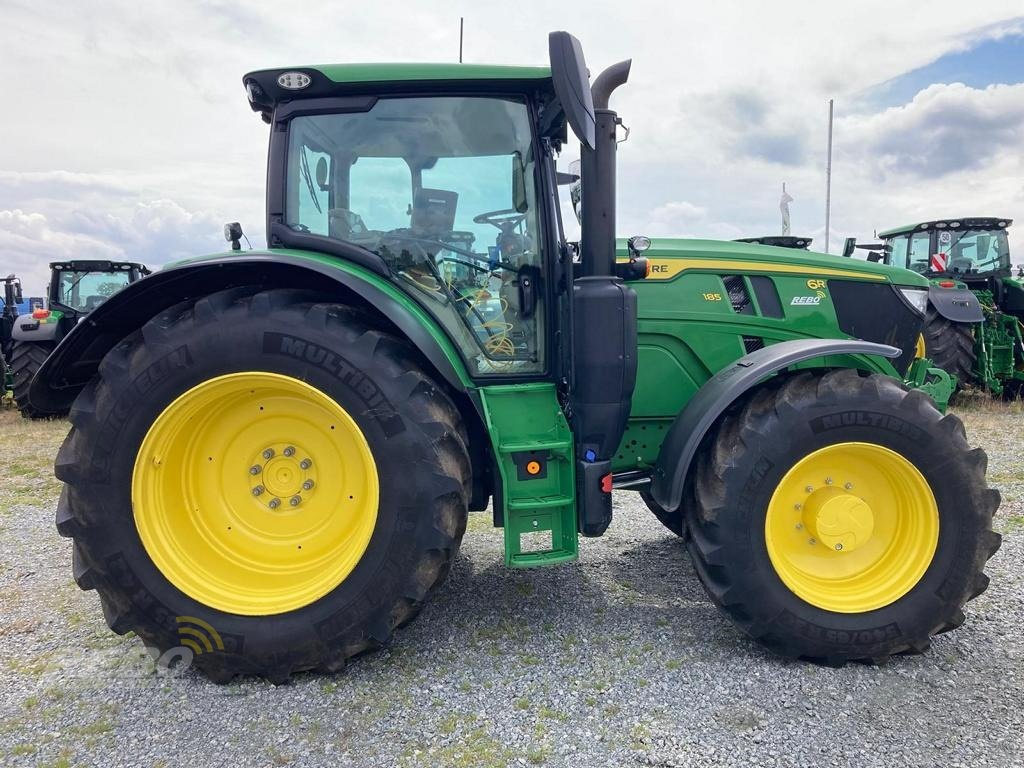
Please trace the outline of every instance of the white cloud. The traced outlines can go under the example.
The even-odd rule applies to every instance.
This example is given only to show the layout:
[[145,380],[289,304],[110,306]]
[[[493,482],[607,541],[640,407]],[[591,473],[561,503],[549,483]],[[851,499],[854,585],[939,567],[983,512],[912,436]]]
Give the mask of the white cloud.
[[[49,259],[111,253],[152,263],[223,248],[221,223],[240,219],[254,245],[261,246],[267,128],[248,108],[240,83],[245,71],[278,65],[336,61],[453,61],[457,50],[459,15],[465,16],[467,62],[545,63],[548,30],[566,28],[581,38],[593,73],[616,60],[633,56],[632,81],[613,98],[633,136],[619,149],[621,233],[684,234],[730,237],[779,231],[778,194],[782,180],[793,195],[793,231],[821,238],[824,203],[825,102],[835,96],[839,115],[856,94],[981,40],[1021,31],[1019,0],[966,4],[955,0],[935,0],[924,13],[918,0],[868,0],[848,5],[805,0],[768,4],[731,1],[669,4],[653,0],[595,7],[592,2],[520,3],[511,14],[507,2],[458,0],[444,6],[386,0],[352,11],[342,5],[318,2],[134,2],[130,0],[55,4],[6,0],[0,30],[0,70],[27,75],[5,79],[4,141],[0,143],[0,208],[12,218],[0,221],[0,272],[10,260],[36,275]],[[843,118],[836,123],[833,247],[843,233],[869,236],[872,229],[965,207],[1019,218],[1024,233],[1020,128],[1000,125],[1005,118],[1020,126],[1019,95],[994,89],[949,88],[928,89],[895,113]],[[981,137],[1002,149],[961,153]],[[896,172],[909,169],[921,177],[910,185]],[[927,167],[943,168],[942,178],[928,179]],[[969,162],[945,163],[959,151]]]

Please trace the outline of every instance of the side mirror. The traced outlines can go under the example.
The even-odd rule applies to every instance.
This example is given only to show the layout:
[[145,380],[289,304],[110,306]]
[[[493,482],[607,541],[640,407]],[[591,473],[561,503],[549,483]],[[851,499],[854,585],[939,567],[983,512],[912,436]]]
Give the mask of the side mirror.
[[317,162],[316,171],[316,177],[318,186],[321,191],[328,191],[329,187],[328,180],[328,164],[326,158],[321,156]]
[[14,283],[14,303],[19,304],[23,303],[23,293],[21,284],[19,280]]
[[849,258],[853,256],[853,253],[856,246],[856,237],[847,237],[845,240],[842,256],[845,258]]
[[569,125],[581,143],[591,149],[596,147],[596,119],[588,72],[580,43],[576,38],[563,30],[549,33],[549,55],[553,86],[557,97],[562,107]]

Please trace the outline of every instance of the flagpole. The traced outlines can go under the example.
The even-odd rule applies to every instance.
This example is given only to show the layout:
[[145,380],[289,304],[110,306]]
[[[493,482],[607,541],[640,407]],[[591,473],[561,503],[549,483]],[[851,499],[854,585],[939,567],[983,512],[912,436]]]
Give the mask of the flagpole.
[[833,99],[830,99],[828,105],[828,128],[827,151],[826,180],[826,198],[825,221],[825,253],[829,253],[830,225],[831,191],[832,159],[833,127]]

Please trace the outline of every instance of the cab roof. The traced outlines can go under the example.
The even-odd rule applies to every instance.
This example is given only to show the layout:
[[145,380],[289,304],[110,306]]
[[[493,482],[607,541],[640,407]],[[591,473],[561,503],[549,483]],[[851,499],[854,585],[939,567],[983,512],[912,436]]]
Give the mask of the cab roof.
[[917,231],[928,231],[938,229],[1004,229],[1012,224],[1012,220],[1005,218],[979,217],[966,217],[964,218],[952,218],[916,223],[890,229],[879,233],[878,238],[889,238]]
[[424,92],[436,90],[518,91],[552,88],[550,67],[535,67],[450,63],[347,63],[258,70],[244,75],[243,80],[253,111],[261,112],[266,120],[280,102],[301,99],[370,94],[402,91]]

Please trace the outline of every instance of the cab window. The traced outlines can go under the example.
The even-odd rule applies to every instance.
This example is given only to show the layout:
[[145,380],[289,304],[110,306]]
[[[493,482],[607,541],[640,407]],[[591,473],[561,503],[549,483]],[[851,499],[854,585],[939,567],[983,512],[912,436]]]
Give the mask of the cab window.
[[506,375],[544,371],[544,314],[538,208],[530,115],[524,99],[468,96],[464,97],[381,98],[368,111],[299,116],[290,120],[285,224],[296,231],[336,239],[377,254],[387,264],[397,283],[438,319],[461,350],[471,372],[482,375]]

